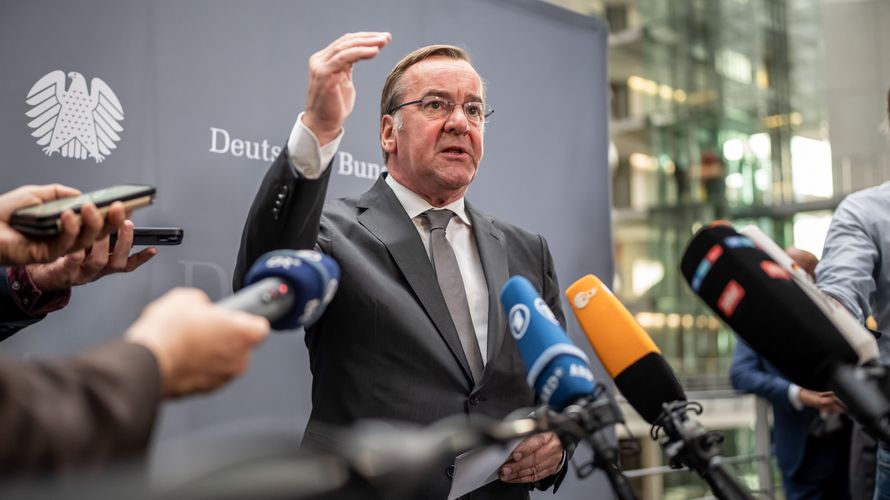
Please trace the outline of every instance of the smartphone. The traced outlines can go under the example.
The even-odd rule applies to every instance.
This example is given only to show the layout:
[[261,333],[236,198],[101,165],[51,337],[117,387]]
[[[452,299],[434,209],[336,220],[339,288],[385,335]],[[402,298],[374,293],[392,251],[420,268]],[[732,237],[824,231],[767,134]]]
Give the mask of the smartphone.
[[[184,232],[182,228],[166,227],[136,227],[134,230],[134,237],[133,246],[157,246],[178,245],[182,243],[183,236]],[[110,236],[110,241],[109,248],[113,249],[117,239],[117,234],[113,232]]]
[[18,209],[12,215],[10,222],[11,226],[23,233],[34,236],[52,236],[58,234],[60,230],[60,217],[63,211],[70,209],[79,215],[82,205],[91,202],[95,204],[103,216],[114,201],[122,201],[128,211],[152,204],[155,193],[155,187],[147,185],[118,185],[75,196],[51,201]]

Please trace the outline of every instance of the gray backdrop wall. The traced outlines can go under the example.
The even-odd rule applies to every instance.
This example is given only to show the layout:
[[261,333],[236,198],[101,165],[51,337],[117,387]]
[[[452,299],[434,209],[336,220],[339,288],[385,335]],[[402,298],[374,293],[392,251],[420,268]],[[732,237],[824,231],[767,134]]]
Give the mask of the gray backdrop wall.
[[[174,286],[199,286],[215,299],[230,293],[231,274],[247,209],[272,156],[284,143],[305,98],[307,57],[346,31],[390,30],[394,39],[379,57],[356,67],[357,103],[335,163],[329,196],[354,195],[370,186],[382,162],[377,135],[379,94],[385,74],[404,53],[427,43],[455,43],[468,48],[487,83],[495,114],[487,129],[486,158],[468,197],[478,206],[548,238],[563,287],[588,272],[610,280],[612,272],[607,155],[606,25],[599,20],[578,16],[534,0],[462,0],[444,3],[430,0],[226,1],[207,0],[139,2],[111,0],[71,1],[7,1],[0,5],[0,68],[4,68],[0,96],[1,191],[27,183],[63,182],[85,191],[119,183],[145,183],[157,186],[156,204],[133,215],[137,226],[183,226],[186,235],[181,247],[163,247],[155,259],[131,275],[117,275],[75,290],[70,306],[0,345],[2,356],[46,356],[75,352],[120,335],[148,302]],[[206,444],[256,432],[300,432],[309,414],[309,371],[300,331],[271,338],[257,351],[248,374],[216,394],[166,404],[155,435],[154,466],[162,471]],[[86,80],[101,78],[116,94],[124,113],[119,141],[104,162],[45,155],[28,125],[26,96],[34,83],[53,70],[81,72]],[[557,498],[583,498],[598,490],[610,496],[601,475],[581,482],[570,479]],[[576,342],[593,355],[570,316],[571,332]]]

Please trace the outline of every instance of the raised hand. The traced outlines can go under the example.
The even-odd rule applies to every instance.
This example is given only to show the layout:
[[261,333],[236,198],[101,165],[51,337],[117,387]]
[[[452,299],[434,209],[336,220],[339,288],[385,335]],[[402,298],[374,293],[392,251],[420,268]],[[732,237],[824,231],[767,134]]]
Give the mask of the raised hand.
[[359,32],[345,34],[323,49],[312,55],[309,60],[309,80],[305,113],[302,118],[304,125],[314,133],[321,145],[325,145],[338,135],[342,125],[353,109],[355,100],[355,89],[352,78],[353,66],[357,61],[374,58],[391,39],[391,34],[384,32]]

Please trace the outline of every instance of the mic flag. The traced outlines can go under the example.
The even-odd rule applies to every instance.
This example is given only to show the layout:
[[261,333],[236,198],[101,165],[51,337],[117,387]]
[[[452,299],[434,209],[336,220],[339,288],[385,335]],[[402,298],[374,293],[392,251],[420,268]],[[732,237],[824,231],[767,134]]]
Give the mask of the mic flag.
[[659,349],[630,313],[595,275],[586,275],[566,289],[566,296],[585,335],[608,373],[615,381],[617,387],[638,413],[650,424],[654,424],[663,411],[663,403],[686,400],[685,394],[673,371],[661,354]]
[[581,398],[592,394],[595,384],[586,354],[571,342],[546,303],[527,279],[521,276],[512,276],[501,290],[501,302],[507,317],[508,327],[517,344],[521,356],[528,370],[528,383],[545,402],[554,409],[561,410]]

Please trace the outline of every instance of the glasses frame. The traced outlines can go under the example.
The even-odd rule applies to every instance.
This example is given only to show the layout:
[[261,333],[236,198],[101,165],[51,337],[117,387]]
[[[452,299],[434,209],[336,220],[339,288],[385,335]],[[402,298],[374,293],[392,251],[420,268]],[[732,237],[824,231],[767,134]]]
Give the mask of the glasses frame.
[[[460,105],[469,122],[481,124],[487,123],[489,121],[489,117],[494,113],[494,109],[479,101],[466,101]],[[409,101],[396,106],[389,110],[386,114],[390,115],[402,108],[413,105],[423,104],[424,100],[430,98],[436,99],[442,102],[447,106],[450,106],[451,109],[444,117],[450,116],[458,105],[455,101],[445,97],[434,95],[428,95],[420,99]],[[469,117],[464,106],[470,103],[481,103],[483,108],[482,121],[476,122]]]

